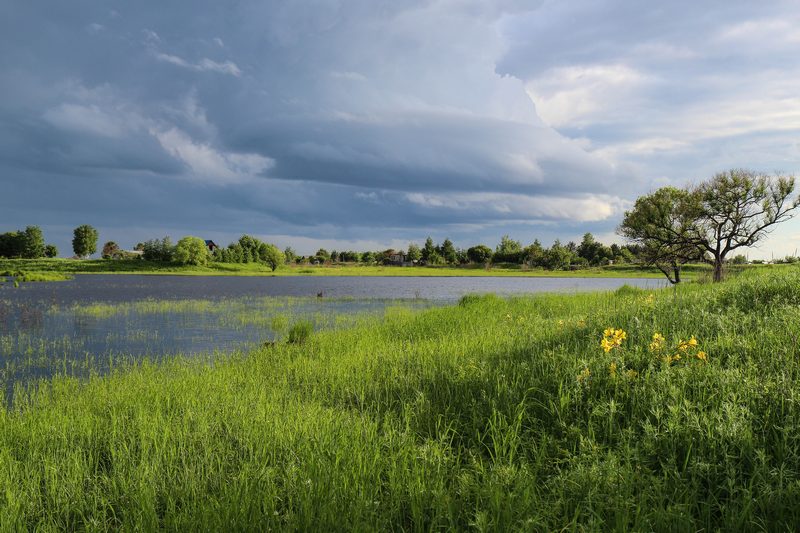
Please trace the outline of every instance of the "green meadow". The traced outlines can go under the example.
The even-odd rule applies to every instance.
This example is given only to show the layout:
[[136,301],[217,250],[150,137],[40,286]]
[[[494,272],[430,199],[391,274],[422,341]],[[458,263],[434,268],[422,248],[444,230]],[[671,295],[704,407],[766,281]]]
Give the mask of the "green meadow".
[[197,359],[179,357],[157,363],[138,363],[84,380],[62,376],[16,390],[11,407],[0,410],[0,527],[5,530],[315,530],[319,531],[432,530],[522,531],[585,530],[687,531],[797,530],[800,515],[800,268],[751,271],[718,285],[694,283],[654,292],[625,287],[613,293],[519,297],[465,296],[458,305],[417,311],[399,308],[377,321],[312,334],[307,329],[261,350]]

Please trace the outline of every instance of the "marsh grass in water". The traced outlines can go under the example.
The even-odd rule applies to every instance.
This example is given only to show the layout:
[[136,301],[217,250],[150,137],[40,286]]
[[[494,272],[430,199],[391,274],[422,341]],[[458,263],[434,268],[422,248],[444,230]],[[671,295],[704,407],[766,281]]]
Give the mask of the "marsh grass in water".
[[0,521],[7,529],[332,530],[586,530],[687,531],[796,530],[800,521],[800,350],[798,342],[800,271],[784,270],[743,277],[720,286],[690,285],[667,290],[510,298],[468,296],[457,305],[418,312],[390,311],[383,319],[345,329],[314,332],[304,344],[281,343],[248,353],[237,351],[207,359],[176,358],[156,363],[134,362],[107,375],[78,379],[61,376],[17,392],[13,408],[0,411],[0,487]]

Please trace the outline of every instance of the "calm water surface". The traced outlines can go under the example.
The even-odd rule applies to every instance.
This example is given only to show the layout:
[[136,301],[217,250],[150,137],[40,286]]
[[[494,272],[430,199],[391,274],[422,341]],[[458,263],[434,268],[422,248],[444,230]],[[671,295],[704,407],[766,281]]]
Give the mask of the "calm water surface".
[[345,326],[403,308],[414,310],[453,302],[467,293],[493,293],[504,295],[615,289],[625,284],[646,288],[664,287],[662,280],[606,278],[392,277],[251,277],[120,275],[77,275],[74,280],[48,283],[25,283],[16,288],[10,283],[0,283],[0,389],[5,388],[7,397],[14,384],[59,373],[86,375],[90,372],[104,372],[117,364],[145,358],[158,359],[178,354],[200,355],[236,349],[247,349],[264,342],[282,338],[294,322],[310,320],[317,330]]

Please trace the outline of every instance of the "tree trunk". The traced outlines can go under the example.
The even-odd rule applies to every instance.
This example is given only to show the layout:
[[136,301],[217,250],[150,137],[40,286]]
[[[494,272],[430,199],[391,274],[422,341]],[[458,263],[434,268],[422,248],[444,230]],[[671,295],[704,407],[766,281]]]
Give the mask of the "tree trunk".
[[675,265],[674,268],[674,272],[675,284],[677,284],[681,282],[680,275],[681,268],[679,265]]
[[713,268],[713,279],[714,283],[722,281],[723,267],[723,259],[720,257],[715,257]]

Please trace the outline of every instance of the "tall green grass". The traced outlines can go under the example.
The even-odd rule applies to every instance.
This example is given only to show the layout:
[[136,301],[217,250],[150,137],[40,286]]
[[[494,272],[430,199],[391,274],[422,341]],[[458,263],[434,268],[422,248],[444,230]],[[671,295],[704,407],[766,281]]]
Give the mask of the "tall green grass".
[[[786,269],[744,277],[719,286],[695,285],[655,292],[626,289],[607,294],[553,295],[508,299],[471,295],[452,307],[388,313],[380,323],[310,335],[303,344],[280,343],[252,353],[234,353],[205,362],[181,358],[157,364],[145,363],[87,380],[57,378],[16,394],[13,408],[0,411],[0,523],[5,529],[334,530],[645,530],[668,531],[727,530],[797,530],[800,522],[800,346],[798,341],[800,273]],[[607,353],[599,346],[605,328],[623,329],[627,337]],[[654,332],[665,337],[660,349],[651,350]],[[681,350],[678,344],[694,336],[699,345]]]

